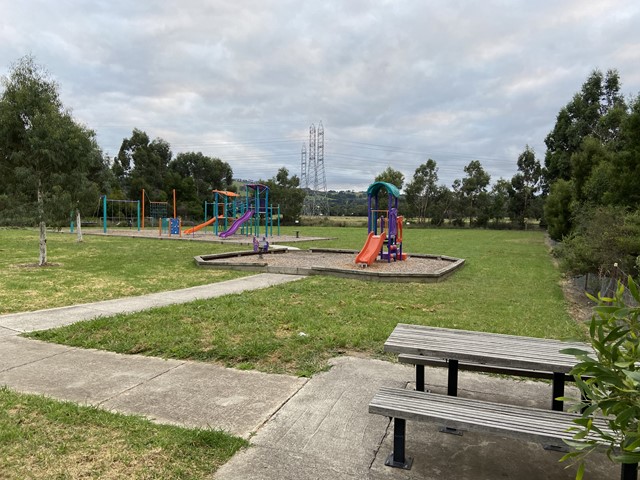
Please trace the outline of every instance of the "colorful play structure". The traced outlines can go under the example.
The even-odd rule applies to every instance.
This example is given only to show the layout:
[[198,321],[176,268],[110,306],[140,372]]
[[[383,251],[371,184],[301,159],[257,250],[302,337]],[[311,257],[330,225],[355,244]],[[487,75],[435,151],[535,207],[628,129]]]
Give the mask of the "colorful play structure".
[[[206,227],[211,227],[213,234],[221,238],[227,238],[237,233],[258,238],[273,236],[274,216],[277,228],[277,235],[280,235],[280,208],[269,205],[269,186],[257,183],[247,183],[245,187],[245,196],[229,191],[213,190],[213,202],[204,201],[204,222],[193,227],[183,230],[181,220],[177,215],[175,189],[173,193],[173,205],[168,202],[152,201],[142,189],[141,200],[131,200],[111,199],[102,194],[94,216],[99,218],[102,224],[103,232],[107,234],[108,226],[119,228],[135,228],[139,231],[145,229],[145,218],[149,220],[153,228],[157,226],[159,235],[192,235],[201,230],[206,233]],[[73,232],[73,219],[70,227]],[[169,216],[172,209],[173,217]]]
[[[369,266],[379,258],[388,261],[406,260],[407,255],[402,252],[402,236],[403,216],[398,216],[398,202],[400,194],[397,187],[387,182],[375,182],[369,186],[367,191],[368,201],[368,236],[364,246],[355,259],[356,264]],[[388,194],[387,208],[381,208],[379,195],[383,190]]]
[[204,222],[184,231],[183,234],[189,235],[210,226],[214,234],[222,238],[227,238],[237,233],[243,234],[247,236],[264,237],[273,236],[274,215],[277,223],[277,234],[280,235],[280,209],[269,204],[269,187],[263,184],[249,183],[245,185],[245,197],[234,192],[214,190],[214,202],[205,202],[204,207],[205,215]]

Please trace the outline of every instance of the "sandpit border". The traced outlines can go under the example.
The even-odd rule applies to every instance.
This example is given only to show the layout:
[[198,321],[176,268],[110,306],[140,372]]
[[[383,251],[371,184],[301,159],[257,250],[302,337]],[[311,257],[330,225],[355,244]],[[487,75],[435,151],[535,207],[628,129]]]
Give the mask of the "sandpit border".
[[[372,271],[365,268],[361,270],[351,270],[332,267],[315,266],[303,267],[269,266],[267,262],[253,259],[260,256],[259,252],[247,251],[238,251],[196,256],[194,260],[199,267],[250,272],[285,274],[294,275],[321,275],[370,281],[404,283],[414,282],[421,283],[436,283],[445,280],[456,271],[464,266],[466,260],[442,255],[418,254],[410,254],[411,257],[434,259],[449,262],[447,266],[433,272],[418,273],[410,272],[386,272]],[[320,248],[311,248],[307,252],[351,254],[355,255],[359,252],[355,250]],[[295,251],[291,251],[286,248],[273,248],[262,255],[275,255],[280,254],[295,255]],[[225,262],[224,258],[239,257],[253,257],[251,262],[244,263],[230,262]]]

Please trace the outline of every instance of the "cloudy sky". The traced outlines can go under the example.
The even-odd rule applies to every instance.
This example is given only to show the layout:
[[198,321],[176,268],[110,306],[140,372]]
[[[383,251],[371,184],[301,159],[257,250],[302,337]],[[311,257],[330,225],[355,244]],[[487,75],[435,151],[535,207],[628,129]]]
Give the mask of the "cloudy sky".
[[553,126],[557,113],[578,90],[593,69],[618,69],[626,96],[640,93],[640,3],[635,0],[487,0],[483,1],[423,0],[332,0],[312,1],[276,0],[55,0],[0,0],[0,75],[6,75],[15,60],[29,53],[57,79],[64,105],[72,110],[76,119],[96,131],[100,147],[111,156],[116,155],[123,140],[135,127],[171,143],[173,152],[196,151],[228,161],[237,178],[256,180],[270,178],[283,166],[300,176],[302,146],[308,142],[310,124],[324,125],[324,157],[327,189],[366,189],[376,175],[391,165],[410,179],[417,167],[431,157],[439,166],[440,183],[451,185],[471,160],[479,160],[494,180],[515,174],[517,157],[528,143],[542,163],[545,151],[544,138]]

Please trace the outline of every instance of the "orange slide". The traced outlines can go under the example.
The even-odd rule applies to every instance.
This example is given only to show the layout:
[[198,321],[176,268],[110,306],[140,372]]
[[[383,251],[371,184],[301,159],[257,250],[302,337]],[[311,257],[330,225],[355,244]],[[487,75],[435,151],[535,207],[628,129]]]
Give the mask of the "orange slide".
[[377,257],[383,245],[386,238],[386,232],[382,232],[381,235],[376,235],[375,236],[373,232],[369,232],[367,240],[363,248],[358,255],[355,260],[356,264],[366,263],[367,265],[371,265]]
[[200,230],[201,229],[212,224],[216,221],[215,217],[203,223],[183,231],[183,235],[188,235]]

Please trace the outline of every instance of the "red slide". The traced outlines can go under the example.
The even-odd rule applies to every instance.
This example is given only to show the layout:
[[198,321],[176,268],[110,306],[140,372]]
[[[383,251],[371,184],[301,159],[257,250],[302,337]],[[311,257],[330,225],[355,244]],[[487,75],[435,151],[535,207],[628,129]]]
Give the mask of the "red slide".
[[363,248],[357,256],[355,261],[357,264],[366,263],[367,265],[371,265],[377,257],[383,245],[386,238],[386,232],[381,233],[381,235],[375,235],[371,231],[368,236],[367,240]]

